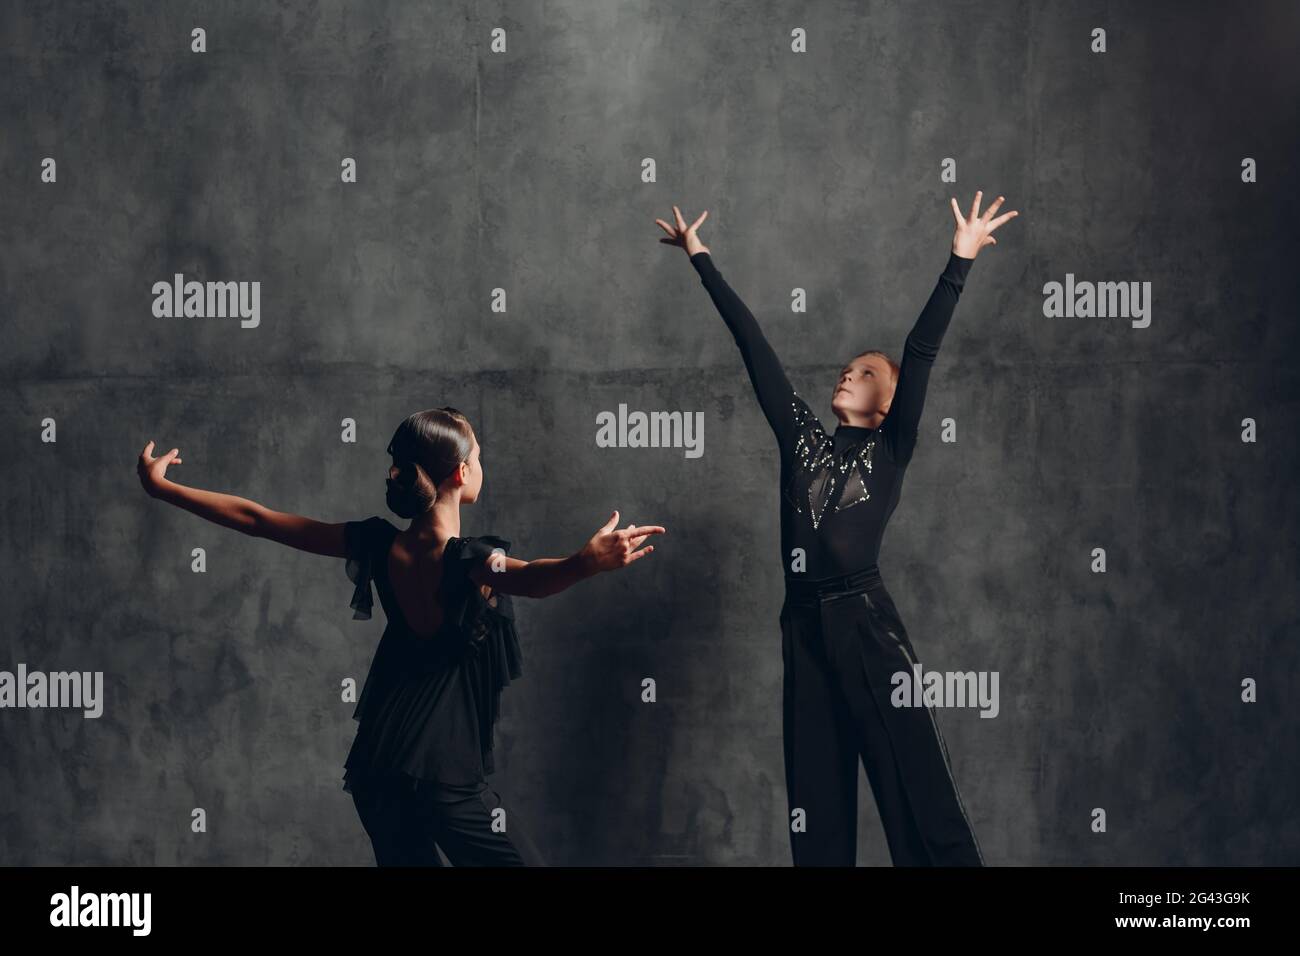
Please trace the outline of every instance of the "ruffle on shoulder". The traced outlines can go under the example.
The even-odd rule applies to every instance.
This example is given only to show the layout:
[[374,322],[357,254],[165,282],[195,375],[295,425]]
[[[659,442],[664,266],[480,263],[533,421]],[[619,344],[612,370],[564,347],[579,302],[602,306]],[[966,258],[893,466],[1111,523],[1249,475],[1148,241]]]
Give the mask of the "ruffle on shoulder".
[[494,591],[490,598],[485,598],[480,588],[468,575],[471,568],[489,560],[495,551],[505,555],[511,545],[508,541],[491,535],[457,540],[460,544],[454,559],[458,562],[466,588],[465,599],[460,603],[457,627],[465,642],[462,650],[469,677],[474,687],[480,727],[483,734],[483,756],[485,772],[492,773],[493,730],[499,716],[501,691],[522,674],[522,658],[510,595]]
[[374,551],[371,532],[375,518],[364,521],[350,521],[345,524],[346,559],[345,570],[348,578],[355,586],[350,605],[354,611],[353,620],[367,620],[371,618],[374,600],[372,586],[373,569],[372,564]]

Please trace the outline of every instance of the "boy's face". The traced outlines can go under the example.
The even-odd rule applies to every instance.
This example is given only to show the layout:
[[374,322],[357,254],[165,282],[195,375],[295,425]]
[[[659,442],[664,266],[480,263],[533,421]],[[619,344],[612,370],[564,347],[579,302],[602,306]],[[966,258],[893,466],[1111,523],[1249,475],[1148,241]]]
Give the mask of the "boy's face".
[[852,359],[842,370],[833,393],[832,406],[837,413],[845,413],[860,417],[869,417],[877,413],[887,413],[894,391],[894,383],[890,366],[883,356],[872,354],[864,354]]

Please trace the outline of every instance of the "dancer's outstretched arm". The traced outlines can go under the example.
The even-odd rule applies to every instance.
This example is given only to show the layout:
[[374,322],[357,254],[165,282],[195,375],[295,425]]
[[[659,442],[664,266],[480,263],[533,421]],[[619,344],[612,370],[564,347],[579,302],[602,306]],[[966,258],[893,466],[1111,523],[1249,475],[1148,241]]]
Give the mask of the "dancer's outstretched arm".
[[982,192],[977,192],[968,218],[964,220],[954,198],[950,201],[957,225],[948,262],[931,295],[908,336],[904,347],[898,380],[888,412],[880,430],[895,460],[903,464],[910,460],[917,442],[920,417],[924,406],[930,373],[975,256],[983,246],[997,243],[989,234],[1004,222],[1019,214],[1014,210],[992,221],[993,214],[1004,200],[1000,196],[981,217],[978,210]]
[[[238,496],[199,489],[175,483],[165,476],[167,466],[183,462],[176,447],[160,457],[153,457],[154,442],[150,441],[141,452],[137,470],[146,493],[196,514],[205,519],[251,536],[266,538],[300,550],[335,557],[348,557],[344,523],[326,523],[298,515],[273,511],[255,502]],[[654,546],[641,547],[648,536],[665,533],[663,526],[633,526],[617,531],[618,512],[576,553],[566,558],[542,558],[529,562],[503,555],[490,558],[469,573],[473,581],[508,594],[535,597],[550,596],[600,572],[621,568],[654,552]]]
[[621,530],[615,529],[620,515],[616,509],[606,524],[598,530],[582,549],[566,558],[544,558],[525,561],[504,555],[494,555],[470,571],[469,576],[476,583],[507,594],[538,598],[550,596],[600,572],[625,567],[653,552],[654,546],[641,547],[648,536],[666,532],[662,526],[631,526]]
[[153,457],[154,442],[150,440],[141,453],[137,467],[138,474],[145,491],[151,496],[182,508],[212,522],[254,537],[262,537],[305,551],[335,557],[347,557],[344,523],[326,523],[294,514],[275,512],[254,501],[229,494],[208,491],[175,483],[165,476],[168,465],[183,463],[176,448],[161,456]]
[[780,444],[784,446],[794,433],[793,389],[780,362],[750,310],[724,279],[712,261],[709,249],[700,242],[695,232],[708,215],[707,210],[691,225],[687,225],[678,207],[674,206],[675,228],[661,219],[655,220],[669,235],[660,242],[685,248],[703,284],[732,334],[740,351],[761,408]]

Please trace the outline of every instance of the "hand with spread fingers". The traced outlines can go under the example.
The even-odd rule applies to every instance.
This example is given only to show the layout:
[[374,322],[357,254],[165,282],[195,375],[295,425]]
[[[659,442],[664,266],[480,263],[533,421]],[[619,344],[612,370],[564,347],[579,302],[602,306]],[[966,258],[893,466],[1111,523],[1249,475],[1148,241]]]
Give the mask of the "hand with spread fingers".
[[1005,196],[999,196],[982,215],[978,212],[983,191],[977,191],[968,218],[963,218],[956,199],[951,199],[951,207],[957,223],[951,251],[959,257],[973,260],[984,246],[996,244],[996,239],[991,236],[992,232],[1009,220],[1019,215],[1018,211],[1010,211],[994,219],[992,217],[1004,200]]
[[708,215],[708,210],[704,211],[695,221],[688,226],[679,208],[674,204],[673,209],[676,226],[670,225],[662,219],[654,220],[667,234],[667,238],[659,238],[661,243],[682,247],[690,257],[701,252],[707,253],[711,251],[698,238],[697,231]]
[[595,572],[613,570],[626,566],[654,552],[654,545],[641,547],[649,536],[666,533],[663,526],[638,526],[631,524],[625,529],[617,529],[619,513],[616,509],[609,519],[586,544],[580,554],[587,567]]

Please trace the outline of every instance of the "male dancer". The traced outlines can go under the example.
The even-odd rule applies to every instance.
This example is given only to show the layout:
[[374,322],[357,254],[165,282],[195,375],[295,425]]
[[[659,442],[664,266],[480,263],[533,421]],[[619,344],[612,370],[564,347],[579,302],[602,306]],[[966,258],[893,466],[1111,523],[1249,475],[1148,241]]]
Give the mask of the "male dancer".
[[961,800],[934,712],[928,707],[894,707],[890,700],[896,671],[914,675],[920,663],[876,563],[884,529],[898,502],[904,474],[914,452],[930,371],[971,265],[980,249],[997,242],[990,234],[1018,212],[992,217],[1005,198],[1000,196],[981,217],[979,191],[966,218],[952,199],[956,228],[950,256],[934,290],[906,340],[901,367],[876,349],[854,356],[841,370],[831,399],[838,426],[830,435],[793,387],[750,311],[725,281],[696,234],[708,211],[689,226],[674,205],[675,226],[656,220],[669,236],[659,241],[684,248],[737,343],[762,410],[780,448],[781,531],[786,597],[782,611],[784,752],[794,865],[854,865],[856,857],[857,759],[863,760],[895,865],[984,865],[983,857]]

